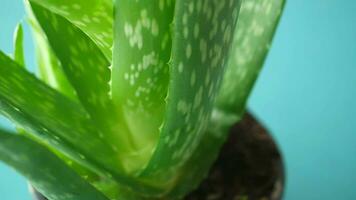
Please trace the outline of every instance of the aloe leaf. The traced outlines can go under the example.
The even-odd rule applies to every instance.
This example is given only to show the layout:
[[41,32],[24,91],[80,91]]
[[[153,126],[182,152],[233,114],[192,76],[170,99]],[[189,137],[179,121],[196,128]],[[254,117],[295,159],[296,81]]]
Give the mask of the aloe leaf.
[[61,160],[41,145],[23,136],[10,133],[0,130],[0,160],[1,160],[12,167],[28,179],[35,188],[51,200],[108,200],[105,196],[98,191],[92,186],[73,171]]
[[101,50],[103,52],[107,59],[111,61],[112,54],[111,50],[113,42],[113,35],[112,31],[113,23],[113,4],[111,0],[74,0],[29,0],[29,1],[37,4],[44,7],[52,12],[64,17],[72,23],[79,28],[90,37]]
[[222,87],[218,96],[216,106],[219,109],[223,112],[236,115],[239,117],[243,114],[246,102],[265,60],[267,54],[270,48],[273,37],[281,15],[284,5],[285,0],[245,0],[242,5],[239,21],[237,27],[230,58],[227,64],[227,70],[224,77]]
[[0,51],[0,114],[2,114],[20,126],[40,140],[59,151],[80,164],[97,173],[110,179],[114,179],[124,186],[124,190],[130,190],[150,194],[157,194],[159,190],[136,181],[132,178],[124,174],[120,160],[118,149],[103,138],[103,133],[95,127],[87,113],[82,107],[40,81]]
[[[111,133],[110,129],[112,121],[110,120],[115,116],[115,112],[113,112],[111,101],[109,97],[110,87],[109,85],[110,77],[109,63],[94,42],[79,29],[73,25],[64,18],[52,13],[48,10],[34,3],[30,3],[35,16],[47,37],[49,44],[59,60],[62,68],[69,81],[75,90],[81,102],[98,126],[103,129],[103,133]],[[112,142],[116,140],[108,140]]]
[[136,170],[142,168],[150,157],[156,144],[159,133],[159,128],[163,120],[165,109],[165,100],[167,93],[167,86],[169,82],[169,68],[168,64],[171,54],[171,24],[173,20],[173,16],[174,4],[173,0],[157,1],[143,1],[121,0],[115,2],[115,33],[114,54],[112,80],[113,99],[116,108],[122,117],[120,118],[123,124],[127,124],[132,142],[126,145],[132,146],[132,151],[135,157],[126,160],[136,160],[133,162],[126,161],[128,170]]
[[1,52],[0,53],[0,111],[6,116],[11,119],[27,131],[34,134],[38,137],[64,152],[67,155],[78,162],[91,167],[104,166],[103,169],[109,169],[115,172],[119,170],[120,166],[115,155],[115,150],[100,137],[100,133],[88,118],[88,115],[80,105],[71,101],[67,98],[38,80],[24,69]]
[[[110,89],[109,85],[110,77],[109,63],[91,39],[85,35],[82,31],[73,25],[66,19],[58,15],[53,13],[36,3],[30,2],[31,8],[44,32],[52,49],[61,63],[64,72],[75,89],[78,97],[80,101],[88,112],[93,122],[100,130],[98,136],[100,141],[105,143],[104,151],[91,149],[103,155],[96,157],[106,160],[100,163],[102,168],[108,172],[110,177],[132,189],[138,192],[155,194],[159,191],[156,188],[148,187],[123,174],[126,164],[123,157],[127,155],[127,150],[124,144],[127,144],[128,137],[123,133],[127,132],[125,127],[117,121],[116,111],[112,107],[112,102],[110,98]],[[105,147],[112,152],[105,152]]]
[[14,60],[21,66],[25,66],[24,50],[23,45],[23,28],[21,24],[18,24],[15,30],[14,37]]
[[33,36],[35,41],[35,45],[36,55],[40,78],[46,83],[55,89],[71,99],[71,100],[78,101],[78,98],[72,86],[69,82],[63,71],[61,64],[57,57],[54,53],[49,44],[47,37],[38,23],[34,15],[30,6],[27,1],[25,7],[27,12],[29,24],[30,24]]
[[[36,49],[35,47],[36,52],[38,67],[39,67],[40,77],[43,81],[72,100],[79,102],[73,88],[68,81],[61,67],[61,64],[57,58],[54,54],[48,43],[47,37],[46,37],[32,12],[30,6],[26,2],[25,7],[28,14],[28,22],[31,27],[33,36],[35,41]],[[24,129],[17,128],[19,133],[23,134],[35,141],[36,141],[47,147],[47,148],[61,159],[66,163],[73,169],[82,177],[83,177],[88,181],[94,181],[98,180],[98,175],[78,163],[62,153],[50,145],[46,145],[42,140],[37,138],[30,134]]]
[[218,0],[206,1],[198,1],[182,0],[176,1],[173,34],[172,61],[170,67],[170,82],[167,100],[167,109],[165,119],[162,127],[158,145],[152,159],[147,168],[141,175],[143,179],[147,178],[157,180],[161,187],[169,188],[174,186],[177,182],[178,177],[185,175],[180,171],[189,159],[205,135],[206,128],[209,122],[215,97],[219,89],[224,72],[225,63],[228,57],[233,35],[239,12],[240,5],[240,1],[222,1]]
[[244,0],[242,3],[238,22],[236,27],[236,31],[230,58],[227,66],[228,68],[225,74],[222,87],[217,101],[218,109],[214,110],[208,130],[205,137],[199,145],[198,149],[190,159],[184,170],[185,174],[179,181],[178,187],[171,194],[182,195],[186,191],[190,191],[197,187],[201,180],[208,174],[209,168],[213,163],[217,157],[220,149],[228,135],[231,125],[235,123],[241,118],[245,108],[245,103],[268,51],[272,39],[282,11],[284,6],[284,0]]
[[201,140],[197,149],[190,158],[182,171],[184,172],[184,176],[179,177],[177,181],[177,186],[170,192],[169,196],[175,196],[182,197],[188,193],[192,191],[198,187],[204,178],[208,175],[210,168],[214,162],[217,158],[221,148],[225,141],[228,135],[225,133],[229,133],[229,126],[226,124],[221,124],[221,122],[229,121],[229,125],[232,121],[236,121],[235,117],[228,119],[225,118],[221,119],[221,117],[225,117],[225,115],[218,114],[214,113],[214,118],[210,121],[209,128],[206,132],[204,138]]

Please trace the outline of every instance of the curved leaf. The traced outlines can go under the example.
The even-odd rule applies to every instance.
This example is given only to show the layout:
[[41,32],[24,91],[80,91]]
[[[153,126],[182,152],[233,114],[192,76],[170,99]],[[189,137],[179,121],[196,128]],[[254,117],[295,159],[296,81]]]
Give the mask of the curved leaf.
[[111,0],[74,0],[26,0],[37,4],[44,7],[52,12],[64,17],[68,20],[73,24],[79,28],[91,38],[95,43],[99,47],[106,57],[108,61],[111,61],[112,54],[111,50],[113,42],[113,4]]
[[216,106],[219,109],[223,112],[236,115],[240,117],[243,114],[246,102],[253,86],[270,48],[273,37],[281,15],[284,5],[284,0],[245,0],[242,5],[240,17],[238,23],[230,57],[227,64],[227,70],[224,77],[222,87],[218,96]]
[[[72,86],[73,86],[81,102],[93,119],[102,130],[103,128],[103,133],[109,133],[111,132],[110,128],[115,118],[115,113],[113,110],[111,101],[109,97],[110,88],[109,86],[110,76],[109,63],[101,52],[89,37],[85,35],[82,31],[70,23],[64,18],[52,13],[48,10],[34,3],[30,3],[34,14],[47,37],[49,43],[60,62],[64,72]],[[117,140],[111,139],[110,141],[115,141]]]
[[205,136],[199,145],[198,149],[190,159],[184,170],[185,174],[179,181],[178,187],[176,187],[172,194],[181,196],[184,192],[193,190],[208,173],[210,167],[217,157],[220,149],[224,143],[228,134],[231,125],[237,122],[243,115],[246,100],[265,58],[281,14],[284,4],[284,0],[244,0],[242,4],[238,22],[236,27],[236,31],[230,59],[229,60],[223,82],[217,102],[218,108],[214,110],[210,124]]
[[210,118],[215,97],[219,89],[223,75],[225,63],[228,56],[234,32],[240,6],[240,1],[230,1],[212,0],[198,1],[182,0],[176,2],[175,14],[174,18],[172,60],[170,67],[170,82],[167,100],[167,106],[165,119],[161,129],[161,133],[158,145],[152,159],[147,168],[140,176],[144,179],[152,179],[159,183],[158,187],[170,188],[174,186],[180,176],[185,176],[181,170],[196,149],[198,145],[205,136],[205,132]]
[[29,24],[31,25],[33,37],[34,37],[35,43],[36,57],[40,75],[41,80],[42,80],[49,85],[71,99],[78,102],[78,98],[76,93],[72,86],[69,82],[63,71],[61,64],[57,57],[50,46],[48,40],[46,36],[35,17],[30,6],[28,2],[25,5],[25,7],[27,12]]
[[102,134],[93,124],[90,120],[88,115],[82,107],[41,82],[18,65],[4,54],[0,51],[0,113],[10,119],[36,137],[60,151],[70,158],[103,176],[110,178],[114,178],[117,182],[121,183],[125,190],[129,188],[138,192],[156,194],[158,190],[155,188],[147,186],[122,173],[123,171],[117,149],[109,144],[103,139]]
[[108,200],[105,196],[98,191],[85,180],[78,175],[58,158],[44,147],[37,143],[23,136],[17,135],[0,130],[0,160],[1,160],[12,167],[28,179],[34,187],[51,200]]
[[15,30],[14,37],[14,60],[21,66],[25,66],[24,50],[23,45],[23,29],[21,24],[18,24]]
[[157,1],[151,1],[147,0],[141,1],[121,0],[115,2],[115,32],[114,55],[112,82],[113,100],[115,104],[115,108],[120,112],[122,124],[127,124],[129,130],[127,137],[131,137],[132,142],[125,145],[132,146],[132,152],[127,161],[127,170],[136,171],[143,168],[149,159],[156,144],[159,133],[159,128],[163,120],[165,109],[165,100],[167,93],[167,86],[169,82],[169,68],[168,64],[171,54],[171,37],[170,28],[173,18],[174,5],[173,0]]
[[104,169],[110,167],[116,171],[118,170],[120,166],[115,155],[115,150],[100,138],[100,133],[88,118],[88,114],[82,109],[80,105],[76,104],[38,80],[14,62],[0,51],[0,111],[8,117],[24,128],[29,132],[46,141],[58,149],[62,149],[68,156],[85,165],[91,164],[95,166],[99,164],[105,166]]

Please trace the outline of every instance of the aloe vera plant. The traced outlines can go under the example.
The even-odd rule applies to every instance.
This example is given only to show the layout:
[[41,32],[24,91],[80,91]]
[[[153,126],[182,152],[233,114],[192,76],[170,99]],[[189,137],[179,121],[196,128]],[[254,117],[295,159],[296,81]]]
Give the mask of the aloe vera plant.
[[20,24],[16,30],[13,57],[0,52],[0,112],[17,126],[18,134],[0,129],[0,159],[26,177],[35,188],[51,200],[164,199],[180,199],[197,187],[206,175],[227,136],[229,128],[241,118],[248,96],[262,66],[270,45],[284,5],[284,0],[133,0],[25,0],[29,22],[32,26],[37,52],[39,76],[35,76],[26,70],[23,49],[23,32]]

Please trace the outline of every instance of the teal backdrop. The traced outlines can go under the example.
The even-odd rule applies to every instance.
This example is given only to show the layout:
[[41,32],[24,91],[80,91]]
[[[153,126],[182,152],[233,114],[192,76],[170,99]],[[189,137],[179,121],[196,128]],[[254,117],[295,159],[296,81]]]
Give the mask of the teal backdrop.
[[[283,151],[287,168],[287,186],[285,196],[285,200],[352,200],[356,198],[356,123],[356,0],[289,0],[267,61],[250,99],[248,107],[270,128]],[[12,34],[17,21],[25,21],[22,1],[8,0],[0,0],[0,49],[8,53],[12,52]],[[9,200],[30,200],[27,190],[26,180],[4,165],[0,163],[0,199]],[[33,71],[35,67],[33,46],[27,26],[25,26],[26,34],[26,46],[27,62]],[[0,118],[0,125],[10,129],[11,125],[4,119]]]

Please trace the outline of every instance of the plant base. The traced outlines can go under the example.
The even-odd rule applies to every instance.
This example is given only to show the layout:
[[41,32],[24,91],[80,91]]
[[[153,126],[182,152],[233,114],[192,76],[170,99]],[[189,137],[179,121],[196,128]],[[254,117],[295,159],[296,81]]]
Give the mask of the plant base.
[[[185,200],[281,200],[283,195],[285,175],[282,157],[278,148],[272,137],[268,133],[264,127],[250,114],[246,114],[241,122],[237,124],[231,129],[231,133],[229,138],[222,149],[219,157],[213,166],[207,178],[203,182],[200,187],[185,198]],[[47,200],[47,199],[31,188],[35,200]]]

